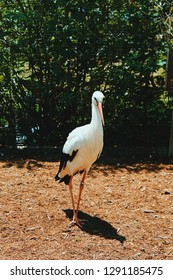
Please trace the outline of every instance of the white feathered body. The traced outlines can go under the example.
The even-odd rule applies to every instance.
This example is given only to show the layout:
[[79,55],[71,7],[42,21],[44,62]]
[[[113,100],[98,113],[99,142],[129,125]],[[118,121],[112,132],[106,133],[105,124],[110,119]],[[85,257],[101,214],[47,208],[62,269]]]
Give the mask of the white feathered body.
[[76,173],[85,169],[88,171],[93,163],[96,161],[100,154],[102,150],[103,146],[103,132],[102,123],[98,127],[97,123],[93,122],[93,123],[79,127],[73,130],[69,135],[63,147],[63,153],[67,154],[72,155],[73,151],[77,151],[75,158],[71,161],[67,161],[67,163],[66,168],[61,170],[59,174],[60,179],[61,178],[68,174],[69,175],[73,175]]

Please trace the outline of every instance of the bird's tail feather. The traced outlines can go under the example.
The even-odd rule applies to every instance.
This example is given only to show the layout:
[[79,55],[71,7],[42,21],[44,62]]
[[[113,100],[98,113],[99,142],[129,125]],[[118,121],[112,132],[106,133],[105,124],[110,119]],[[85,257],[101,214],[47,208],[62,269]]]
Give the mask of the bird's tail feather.
[[59,177],[59,173],[57,173],[57,175],[55,177],[55,181],[58,181],[59,179],[59,183],[64,182],[67,186],[69,184],[71,176],[67,175],[66,175],[62,178]]
[[59,176],[59,173],[57,173],[55,177],[55,181],[57,181],[61,179]]

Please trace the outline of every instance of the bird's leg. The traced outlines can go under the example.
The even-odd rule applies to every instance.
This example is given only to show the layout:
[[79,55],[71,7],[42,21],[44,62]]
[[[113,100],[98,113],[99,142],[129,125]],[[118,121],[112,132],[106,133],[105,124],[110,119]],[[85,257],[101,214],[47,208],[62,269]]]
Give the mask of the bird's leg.
[[72,187],[72,182],[73,176],[71,176],[69,184],[69,189],[71,197],[73,210],[73,218],[75,215],[75,208],[73,194],[72,189],[73,185]]
[[82,191],[84,187],[84,181],[86,177],[87,173],[86,169],[85,171],[84,169],[84,173],[81,181],[80,184],[79,196],[78,198],[77,207],[75,213],[75,217],[74,215],[73,219],[77,225],[81,227],[82,226],[78,218],[78,213],[81,197]]

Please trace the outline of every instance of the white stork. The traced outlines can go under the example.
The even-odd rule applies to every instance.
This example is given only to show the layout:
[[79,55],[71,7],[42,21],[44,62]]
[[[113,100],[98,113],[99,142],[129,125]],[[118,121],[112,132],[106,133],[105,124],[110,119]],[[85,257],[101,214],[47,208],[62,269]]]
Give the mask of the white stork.
[[[67,185],[69,185],[69,189],[72,201],[73,213],[73,219],[70,224],[76,224],[81,227],[81,224],[78,218],[78,212],[81,198],[81,194],[84,187],[84,182],[87,174],[91,166],[97,159],[100,155],[103,147],[103,132],[104,120],[102,108],[102,104],[104,96],[102,92],[98,91],[95,91],[92,96],[92,114],[91,121],[89,124],[75,128],[68,136],[63,148],[61,156],[59,169],[57,174],[55,177],[55,181],[63,182]],[[79,194],[76,211],[75,208],[73,195],[72,188],[72,184],[73,176],[79,172],[84,174],[83,175],[80,186]]]

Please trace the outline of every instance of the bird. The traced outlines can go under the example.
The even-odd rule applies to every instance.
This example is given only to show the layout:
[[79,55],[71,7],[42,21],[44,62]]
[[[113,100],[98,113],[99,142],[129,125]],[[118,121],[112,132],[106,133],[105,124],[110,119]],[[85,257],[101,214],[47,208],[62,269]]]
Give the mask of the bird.
[[[69,225],[76,225],[82,228],[82,221],[78,217],[79,208],[81,199],[82,191],[84,188],[84,183],[89,170],[94,162],[100,157],[103,147],[103,137],[104,117],[103,112],[102,105],[104,98],[104,94],[100,91],[96,91],[92,94],[91,103],[92,108],[91,113],[91,119],[90,123],[82,126],[77,127],[73,130],[69,134],[65,143],[63,147],[60,159],[59,169],[55,177],[55,181],[63,182],[68,185],[72,202],[73,212],[73,218]],[[83,174],[82,179],[80,183],[79,189],[79,193],[76,210],[75,207],[73,192],[73,177],[78,173]]]

